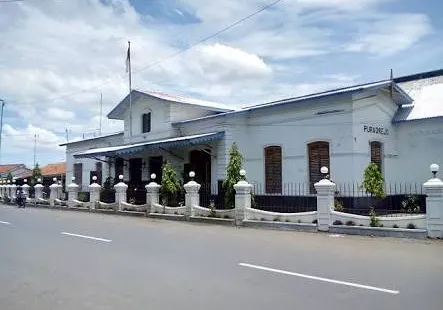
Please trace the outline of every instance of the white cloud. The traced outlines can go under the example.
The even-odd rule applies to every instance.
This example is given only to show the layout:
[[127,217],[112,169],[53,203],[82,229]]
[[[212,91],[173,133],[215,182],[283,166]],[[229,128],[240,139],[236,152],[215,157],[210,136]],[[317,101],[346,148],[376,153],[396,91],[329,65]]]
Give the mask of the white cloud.
[[55,107],[50,107],[46,112],[46,116],[47,116],[52,119],[56,120],[60,120],[65,121],[74,120],[75,116],[75,113],[71,111],[67,110],[63,110],[59,108]]
[[[175,14],[181,18],[194,14],[200,22],[186,24],[158,22],[153,11],[149,16],[142,16],[134,10],[127,0],[72,0],[68,1],[26,1],[2,6],[0,13],[0,60],[0,94],[7,102],[7,112],[18,116],[23,127],[11,127],[7,130],[26,134],[27,140],[17,140],[28,148],[33,145],[33,131],[46,130],[45,136],[52,137],[44,144],[65,141],[64,131],[67,127],[70,139],[97,131],[99,127],[99,97],[103,92],[103,115],[107,113],[127,94],[128,86],[127,76],[124,71],[127,43],[131,39],[133,87],[139,89],[153,89],[234,104],[257,103],[286,96],[294,96],[356,82],[358,78],[346,73],[347,68],[331,68],[331,75],[318,74],[317,64],[331,63],[338,50],[343,51],[343,46],[357,55],[369,52],[378,55],[392,55],[413,45],[431,31],[430,21],[424,15],[416,14],[381,13],[383,3],[394,0],[286,0],[195,48],[155,66],[145,69],[150,64],[171,55],[268,4],[269,0],[181,1],[170,1],[169,18]],[[121,122],[103,119],[102,132],[114,132],[122,129]],[[335,27],[345,25],[345,30]]]
[[398,14],[396,15],[382,16],[373,20],[369,20],[362,28],[357,39],[346,47],[346,50],[352,52],[365,52],[381,56],[390,56],[398,52],[406,49],[417,43],[424,37],[432,32],[432,27],[430,19],[426,15],[420,14]]
[[58,146],[58,144],[62,143],[63,139],[57,135],[52,131],[37,127],[30,124],[25,128],[21,129],[13,127],[9,124],[4,124],[2,136],[5,142],[4,149],[7,150],[12,151],[11,149],[27,152],[34,149],[34,136],[37,136],[36,142],[36,146],[38,149],[50,151],[63,152],[64,148]]

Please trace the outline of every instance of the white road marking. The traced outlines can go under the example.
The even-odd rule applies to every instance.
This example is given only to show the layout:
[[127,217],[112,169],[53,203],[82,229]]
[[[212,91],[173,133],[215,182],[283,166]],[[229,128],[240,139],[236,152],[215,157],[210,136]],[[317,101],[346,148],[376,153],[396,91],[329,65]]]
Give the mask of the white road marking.
[[64,232],[63,232],[60,234],[71,236],[94,240],[106,242],[111,242],[112,240],[101,238],[94,237],[90,236],[76,234]]
[[0,221],[0,224],[11,225],[11,223],[10,222]]
[[400,292],[397,290],[393,290],[387,289],[371,286],[354,283],[348,282],[313,276],[297,273],[276,269],[255,265],[244,263],[239,263],[240,266],[258,269],[277,273],[295,276],[309,279],[332,283],[336,284],[349,286],[359,288],[371,290],[387,293],[393,294],[397,294]]

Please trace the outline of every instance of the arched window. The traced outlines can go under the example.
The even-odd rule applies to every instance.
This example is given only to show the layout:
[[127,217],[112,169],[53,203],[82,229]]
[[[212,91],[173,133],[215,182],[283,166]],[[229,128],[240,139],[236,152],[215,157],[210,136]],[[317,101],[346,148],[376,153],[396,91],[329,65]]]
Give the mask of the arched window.
[[269,146],[264,149],[265,153],[265,187],[266,193],[282,193],[282,150],[280,146]]
[[144,113],[142,116],[142,133],[147,133],[151,131],[151,114],[149,111],[148,113]]
[[308,144],[308,151],[309,171],[309,175],[310,191],[313,195],[315,192],[314,184],[321,180],[323,176],[321,174],[320,169],[324,166],[330,168],[329,143],[324,141],[317,141]]
[[381,171],[382,169],[382,157],[383,159],[382,150],[382,143],[378,141],[371,141],[370,144],[371,159],[371,163],[376,163],[379,167]]

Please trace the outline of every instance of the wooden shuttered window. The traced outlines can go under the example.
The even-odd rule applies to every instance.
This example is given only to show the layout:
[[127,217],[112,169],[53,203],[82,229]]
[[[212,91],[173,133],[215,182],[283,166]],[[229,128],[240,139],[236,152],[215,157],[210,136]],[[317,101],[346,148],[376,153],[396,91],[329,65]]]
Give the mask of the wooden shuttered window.
[[76,184],[77,184],[81,187],[83,183],[82,180],[83,164],[81,163],[75,163],[73,167],[73,172],[75,179]]
[[142,133],[147,133],[151,131],[151,113],[146,113],[142,115]]
[[375,141],[371,141],[370,144],[371,159],[371,163],[376,163],[379,167],[381,171],[382,169],[382,157],[383,159],[382,152],[382,146],[381,142]]
[[270,146],[265,148],[265,187],[266,193],[282,193],[282,150],[280,146]]
[[308,144],[308,149],[309,171],[309,176],[310,190],[311,194],[316,193],[315,189],[314,184],[321,180],[323,177],[320,171],[323,166],[330,168],[329,143],[322,141],[319,141]]

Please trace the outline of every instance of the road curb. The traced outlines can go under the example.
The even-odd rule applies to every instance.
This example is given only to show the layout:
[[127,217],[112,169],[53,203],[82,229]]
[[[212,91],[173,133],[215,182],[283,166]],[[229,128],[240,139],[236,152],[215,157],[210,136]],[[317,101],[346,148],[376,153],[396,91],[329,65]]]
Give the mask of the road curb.
[[249,220],[245,220],[241,223],[244,227],[257,228],[271,229],[276,230],[287,230],[294,231],[313,232],[317,232],[317,224],[301,223],[294,223],[263,221]]
[[406,238],[411,239],[427,239],[427,231],[422,229],[415,229],[393,228],[373,227],[355,226],[351,226],[331,225],[329,229],[330,234],[331,233],[355,235],[367,236],[382,237]]
[[185,220],[185,216],[183,215],[167,214],[157,213],[149,213],[148,217],[161,219],[179,221],[183,221]]
[[192,216],[189,219],[190,222],[203,223],[213,224],[229,226],[234,226],[235,221],[234,220],[234,219],[214,218],[210,217]]

